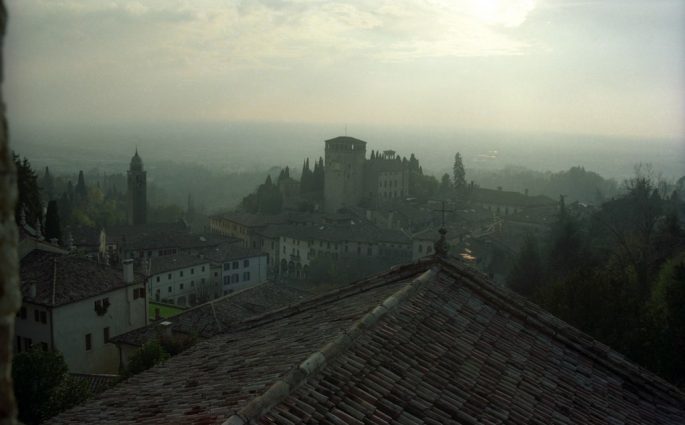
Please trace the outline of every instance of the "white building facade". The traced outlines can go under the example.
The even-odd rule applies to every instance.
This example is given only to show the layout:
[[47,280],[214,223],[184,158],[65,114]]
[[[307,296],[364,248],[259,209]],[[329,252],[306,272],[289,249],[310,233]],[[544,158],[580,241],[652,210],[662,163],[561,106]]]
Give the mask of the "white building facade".
[[[113,374],[119,371],[119,354],[116,346],[108,342],[110,338],[145,325],[147,321],[147,305],[144,277],[133,273],[132,263],[125,264],[129,269],[123,273],[101,265],[82,260],[72,260],[67,257],[50,254],[56,271],[61,267],[65,268],[59,279],[49,276],[43,281],[34,278],[48,267],[29,276],[28,282],[22,281],[23,304],[16,318],[14,348],[16,353],[31,349],[55,350],[61,352],[71,373],[102,373]],[[94,279],[91,287],[70,288],[74,283],[69,281],[72,270]],[[106,284],[96,279],[110,279]],[[89,273],[89,268],[94,268],[93,272]]]

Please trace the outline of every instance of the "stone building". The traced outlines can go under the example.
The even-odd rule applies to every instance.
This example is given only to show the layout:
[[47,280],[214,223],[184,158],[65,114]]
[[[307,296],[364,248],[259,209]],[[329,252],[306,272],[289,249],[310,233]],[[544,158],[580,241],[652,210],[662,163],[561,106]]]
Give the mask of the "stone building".
[[146,179],[146,172],[143,167],[143,163],[136,148],[135,155],[131,158],[130,167],[127,173],[127,195],[128,223],[131,225],[141,225],[146,223],[147,215],[147,202]]
[[354,207],[363,202],[368,205],[374,205],[392,200],[401,199],[409,195],[409,170],[408,161],[403,159],[391,150],[387,150],[382,153],[373,152],[369,159],[366,158],[366,142],[349,136],[341,136],[325,141],[325,168],[324,191],[325,209],[331,213],[345,207]]
[[366,158],[366,142],[352,137],[341,136],[325,141],[325,156],[324,189],[325,207],[327,211],[334,212],[343,207],[357,205],[362,199],[362,189],[364,185],[364,173]]

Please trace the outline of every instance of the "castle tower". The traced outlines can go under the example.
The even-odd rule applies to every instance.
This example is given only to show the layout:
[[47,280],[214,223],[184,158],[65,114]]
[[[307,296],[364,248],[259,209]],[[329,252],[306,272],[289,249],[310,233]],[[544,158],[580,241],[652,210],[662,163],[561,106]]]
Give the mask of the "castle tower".
[[140,225],[146,223],[147,209],[146,182],[146,171],[144,171],[142,161],[136,149],[135,155],[131,158],[130,167],[127,173],[127,193],[128,223],[131,225]]
[[325,161],[324,184],[325,209],[330,212],[335,212],[341,207],[357,205],[363,196],[364,170],[366,147],[366,142],[352,137],[341,136],[325,141]]

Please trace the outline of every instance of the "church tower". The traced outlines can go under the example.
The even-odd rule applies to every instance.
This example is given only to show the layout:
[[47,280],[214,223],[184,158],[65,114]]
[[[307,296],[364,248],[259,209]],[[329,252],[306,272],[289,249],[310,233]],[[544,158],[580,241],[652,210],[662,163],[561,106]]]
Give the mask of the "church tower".
[[146,171],[144,171],[142,161],[136,149],[135,155],[131,158],[130,167],[127,173],[127,191],[128,223],[131,225],[140,225],[146,223],[147,211],[146,180]]

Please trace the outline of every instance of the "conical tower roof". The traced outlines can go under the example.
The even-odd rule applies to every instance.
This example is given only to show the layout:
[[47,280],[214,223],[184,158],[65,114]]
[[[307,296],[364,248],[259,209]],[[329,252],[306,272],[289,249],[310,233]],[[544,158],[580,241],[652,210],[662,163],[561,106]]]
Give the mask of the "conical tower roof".
[[141,171],[143,170],[143,163],[141,158],[138,153],[137,149],[137,147],[134,155],[131,160],[130,165],[130,170]]

